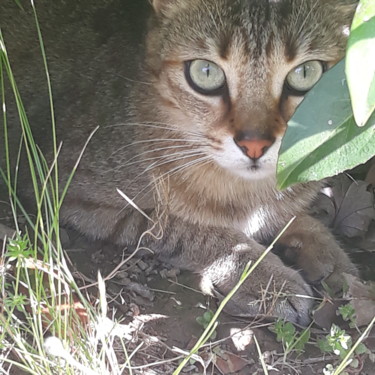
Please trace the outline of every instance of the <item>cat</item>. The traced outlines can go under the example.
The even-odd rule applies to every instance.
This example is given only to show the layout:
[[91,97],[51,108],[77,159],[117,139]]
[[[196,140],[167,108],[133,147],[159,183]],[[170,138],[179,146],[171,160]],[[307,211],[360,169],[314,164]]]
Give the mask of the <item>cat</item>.
[[[323,280],[335,291],[342,287],[343,273],[358,274],[356,268],[327,229],[306,212],[321,186],[319,182],[299,184],[280,192],[276,187],[276,167],[279,148],[288,121],[303,98],[327,70],[344,56],[347,33],[356,5],[353,0],[177,0],[127,1],[107,0],[84,2],[69,1],[41,3],[36,7],[44,41],[52,84],[58,143],[63,142],[58,160],[61,186],[65,184],[87,141],[90,137],[60,212],[61,224],[76,229],[90,238],[108,240],[119,245],[147,247],[163,260],[202,275],[202,291],[222,299],[237,283],[247,262],[256,261],[265,249],[292,218],[297,217],[278,241],[279,254],[269,253],[225,307],[233,315],[247,317],[257,316],[280,317],[305,326],[310,320],[313,290]],[[0,21],[12,66],[38,145],[51,161],[51,120],[44,69],[33,18],[28,4],[22,13],[12,0],[0,4]],[[10,137],[19,141],[16,111],[7,90],[7,112]],[[31,196],[30,184],[19,182],[20,194]],[[24,172],[20,178],[26,181],[28,176]],[[124,194],[135,202],[130,205]]]

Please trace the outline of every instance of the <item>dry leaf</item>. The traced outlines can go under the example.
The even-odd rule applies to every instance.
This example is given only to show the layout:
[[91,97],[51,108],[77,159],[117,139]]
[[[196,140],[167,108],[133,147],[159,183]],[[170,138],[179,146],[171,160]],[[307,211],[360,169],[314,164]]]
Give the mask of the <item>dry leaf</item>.
[[366,176],[365,181],[370,184],[374,187],[375,187],[375,156],[371,161],[371,165],[368,171]]
[[342,299],[341,301],[332,299],[324,299],[320,304],[318,308],[313,312],[313,318],[316,324],[321,328],[328,330],[330,329],[333,323],[337,323],[338,318],[337,313],[338,308],[343,304]]
[[[322,196],[318,201],[314,211],[325,218],[323,220],[333,228],[335,233],[349,238],[358,237],[363,238],[367,232],[371,222],[375,220],[374,193],[371,185],[364,181],[354,181],[346,175],[341,175],[331,180],[330,185],[322,190]],[[321,213],[325,213],[324,217]]]
[[249,362],[241,357],[227,351],[220,350],[220,353],[216,353],[216,357],[214,363],[218,370],[224,375],[230,374],[237,373],[245,367]]
[[347,293],[351,299],[350,303],[351,303],[355,310],[356,314],[356,325],[360,327],[368,325],[375,316],[375,282],[369,282],[365,284],[360,280],[352,275],[348,274],[344,274],[345,279],[348,285],[348,291]]
[[364,239],[358,243],[358,247],[359,247],[364,250],[372,252],[375,252],[375,221],[373,221],[370,225],[367,233]]
[[332,227],[336,214],[336,210],[334,202],[332,188],[330,187],[326,187],[321,190],[318,197],[311,208],[311,212],[314,217],[316,217],[324,224],[328,227]]

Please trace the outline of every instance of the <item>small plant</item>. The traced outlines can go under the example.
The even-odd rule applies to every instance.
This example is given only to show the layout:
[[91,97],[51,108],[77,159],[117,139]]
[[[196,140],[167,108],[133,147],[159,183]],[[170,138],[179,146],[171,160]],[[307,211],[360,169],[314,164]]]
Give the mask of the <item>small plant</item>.
[[346,334],[346,331],[337,326],[338,325],[333,324],[331,328],[330,333],[322,339],[318,340],[317,344],[320,349],[323,353],[332,353],[332,352],[336,355],[340,356],[340,358],[344,358],[347,354],[352,345],[352,340],[350,335]]
[[[352,337],[344,330],[337,326],[338,325],[333,324],[331,328],[330,333],[323,338],[317,341],[317,344],[322,353],[332,353],[338,356],[341,361],[348,360],[348,365],[352,368],[359,368],[359,356],[365,354],[372,354],[369,350],[363,343],[359,343],[356,347],[353,347],[352,341]],[[324,375],[331,375],[340,373],[344,375],[349,374],[346,372],[339,372],[332,364],[328,364],[323,371]]]
[[26,259],[34,255],[34,251],[30,248],[30,243],[29,239],[27,235],[24,235],[22,238],[19,234],[15,239],[9,239],[7,247],[7,251],[5,255],[7,257],[9,257],[9,261],[12,261],[17,260],[17,262],[22,262],[22,260]]
[[[210,311],[212,310],[207,310],[202,316],[198,316],[196,319],[197,323],[203,327],[205,329],[206,329],[214,316],[214,312]],[[215,340],[217,334],[216,330],[214,330],[211,335],[210,338],[211,340]]]
[[285,321],[279,318],[275,323],[271,329],[276,335],[277,341],[282,343],[284,351],[284,360],[286,359],[287,355],[294,351],[298,354],[303,353],[304,349],[310,338],[310,326],[305,329],[299,333],[296,329],[292,323]]
[[[0,145],[1,153],[4,146],[5,165],[0,167],[0,184],[7,188],[9,201],[14,217],[14,224],[17,230],[14,238],[5,240],[0,258],[0,374],[8,374],[18,370],[31,374],[39,375],[62,374],[66,375],[81,374],[122,374],[128,369],[132,373],[130,358],[127,354],[125,343],[128,328],[106,318],[107,306],[105,298],[104,282],[99,280],[100,306],[93,306],[91,299],[82,294],[67,265],[59,238],[59,211],[69,182],[64,186],[61,194],[57,183],[58,179],[57,163],[48,164],[34,142],[32,132],[10,64],[4,40],[0,29],[0,101],[2,105],[2,125],[4,125],[4,144]],[[30,167],[30,178],[34,188],[36,208],[35,218],[29,217],[16,196],[17,170],[11,168],[7,131],[8,125],[6,107],[8,95],[13,98],[19,114],[20,126],[22,130],[22,145]],[[44,50],[35,8],[31,2],[47,78],[49,77]],[[17,220],[18,211],[22,212],[28,224],[28,228],[25,234],[21,234]],[[52,120],[54,118],[52,94],[51,88],[47,79]],[[117,352],[119,346],[124,359],[118,360]],[[58,151],[56,146],[53,159],[57,160]],[[4,88],[9,85],[9,91]],[[54,120],[51,125],[54,130]],[[70,180],[74,173],[73,169]]]
[[349,323],[349,327],[352,328],[356,327],[356,313],[354,308],[351,304],[347,304],[339,307],[337,312],[343,319],[345,321]]
[[[333,324],[328,335],[317,340],[312,340],[310,344],[316,346],[324,354],[336,355],[339,363],[338,367],[330,363],[326,365],[323,371],[323,375],[347,375],[350,373],[344,371],[347,366],[353,369],[357,369],[361,367],[364,357],[368,357],[372,362],[375,362],[375,354],[370,351],[362,342],[375,322],[375,317],[372,322],[358,339],[355,343],[350,334],[338,326]],[[309,342],[311,333],[310,326],[299,333],[292,323],[279,319],[269,329],[276,334],[276,340],[282,343],[284,354],[283,359],[285,364],[288,355],[293,352],[298,355],[304,351],[305,345]],[[347,321],[355,325],[355,309],[349,304],[342,307],[338,313]]]

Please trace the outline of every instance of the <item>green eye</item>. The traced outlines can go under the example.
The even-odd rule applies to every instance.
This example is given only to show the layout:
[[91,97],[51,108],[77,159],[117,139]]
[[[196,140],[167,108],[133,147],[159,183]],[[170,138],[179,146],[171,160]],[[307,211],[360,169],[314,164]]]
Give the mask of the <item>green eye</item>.
[[185,75],[188,82],[193,89],[198,92],[205,95],[220,95],[220,90],[224,87],[226,80],[224,72],[218,65],[210,61],[206,60],[198,60],[200,59],[187,62],[185,66]]
[[286,78],[286,81],[290,89],[303,93],[308,91],[318,82],[322,75],[324,71],[324,66],[322,62],[317,60],[313,60],[304,63],[296,67],[291,71],[289,73]]

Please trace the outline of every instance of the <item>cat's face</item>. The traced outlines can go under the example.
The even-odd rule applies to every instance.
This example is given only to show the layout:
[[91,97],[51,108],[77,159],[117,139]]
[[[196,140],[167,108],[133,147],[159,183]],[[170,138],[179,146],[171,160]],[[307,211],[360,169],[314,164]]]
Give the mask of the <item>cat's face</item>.
[[197,150],[213,163],[237,176],[250,180],[274,177],[281,139],[286,129],[286,124],[305,95],[329,68],[343,57],[348,26],[354,9],[353,1],[315,0],[153,0],[156,15],[148,41],[148,60],[158,93],[157,103],[163,122],[176,129],[179,138],[184,137],[192,148]]

